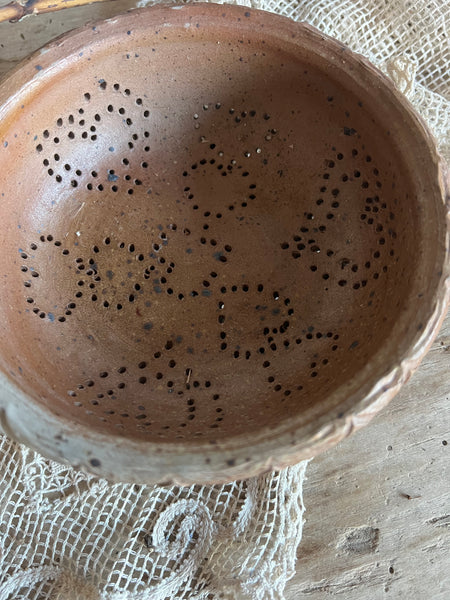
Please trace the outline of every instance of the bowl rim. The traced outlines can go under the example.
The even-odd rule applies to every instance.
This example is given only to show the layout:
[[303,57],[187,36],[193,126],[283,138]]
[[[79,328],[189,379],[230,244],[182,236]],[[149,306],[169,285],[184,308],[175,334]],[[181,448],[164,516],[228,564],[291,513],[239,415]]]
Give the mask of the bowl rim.
[[125,481],[137,483],[174,483],[185,485],[196,483],[222,483],[285,467],[318,454],[346,437],[353,431],[367,424],[372,417],[388,403],[415,370],[428,350],[443,321],[450,298],[450,174],[436,148],[434,138],[410,104],[389,79],[364,57],[351,51],[340,42],[323,34],[311,26],[271,13],[241,6],[206,3],[196,3],[187,5],[155,6],[132,10],[110,19],[95,22],[62,35],[25,59],[0,84],[0,118],[14,107],[23,91],[38,86],[64,68],[64,56],[73,56],[88,44],[96,45],[94,33],[99,31],[119,35],[133,24],[182,26],[186,18],[204,20],[207,27],[224,26],[224,14],[228,26],[248,27],[269,26],[271,39],[289,40],[291,44],[309,44],[312,50],[333,58],[335,67],[345,70],[351,77],[377,83],[378,88],[403,115],[406,123],[414,128],[415,134],[427,156],[420,161],[435,170],[435,197],[441,197],[446,217],[445,254],[440,279],[433,294],[428,321],[403,354],[400,361],[385,372],[382,377],[349,394],[344,409],[321,417],[313,424],[302,425],[299,418],[291,420],[290,427],[284,422],[272,428],[266,427],[252,434],[230,437],[225,440],[207,440],[182,444],[139,441],[82,427],[38,404],[19,389],[8,374],[0,372],[0,426],[6,434],[52,459],[83,469],[112,481]]

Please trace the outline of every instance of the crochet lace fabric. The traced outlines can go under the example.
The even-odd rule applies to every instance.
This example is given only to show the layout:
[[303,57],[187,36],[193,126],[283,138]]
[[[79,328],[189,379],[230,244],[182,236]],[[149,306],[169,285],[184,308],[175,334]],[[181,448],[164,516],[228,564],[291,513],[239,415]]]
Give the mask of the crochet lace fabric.
[[[5,437],[0,437],[0,600],[169,600],[176,599],[283,600],[286,581],[295,573],[296,551],[301,539],[303,519],[302,486],[307,463],[249,480],[216,486],[168,487],[111,484],[48,460]],[[346,0],[241,0],[242,4],[279,13],[300,21],[306,21],[366,56],[390,76],[427,122],[435,135],[442,155],[450,160],[450,6],[446,0]],[[141,0],[140,5],[154,3]]]
[[284,471],[225,485],[181,487],[164,487],[108,483],[45,459],[34,452],[4,437],[0,444],[0,498],[1,513],[0,536],[0,599],[117,600],[138,600],[237,598],[281,598],[286,579],[294,573],[296,549],[300,541],[302,525],[302,485],[306,462]]

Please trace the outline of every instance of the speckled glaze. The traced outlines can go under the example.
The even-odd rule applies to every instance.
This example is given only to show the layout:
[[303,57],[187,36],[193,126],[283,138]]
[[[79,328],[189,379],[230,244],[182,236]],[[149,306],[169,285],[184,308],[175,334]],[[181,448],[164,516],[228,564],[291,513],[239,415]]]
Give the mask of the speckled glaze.
[[371,64],[312,28],[274,15],[241,7],[199,4],[139,10],[69,33],[29,58],[0,87],[1,230],[0,285],[0,399],[2,427],[6,433],[50,457],[114,480],[139,482],[224,482],[283,467],[324,450],[364,424],[389,401],[416,368],[438,330],[449,300],[448,181],[431,137],[408,103]]

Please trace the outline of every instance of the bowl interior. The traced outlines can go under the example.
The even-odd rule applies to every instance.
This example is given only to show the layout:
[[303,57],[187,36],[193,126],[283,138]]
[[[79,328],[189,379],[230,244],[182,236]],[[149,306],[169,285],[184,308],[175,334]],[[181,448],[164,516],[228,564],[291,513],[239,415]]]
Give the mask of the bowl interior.
[[145,27],[136,20],[87,30],[52,51],[55,62],[42,68],[37,56],[27,68],[35,73],[1,123],[2,157],[1,195],[2,277],[0,326],[3,368],[21,388],[43,406],[91,430],[161,443],[221,440],[300,419],[309,422],[339,409],[335,390],[346,390],[380,351],[417,294],[423,235],[417,186],[384,114],[378,111],[373,88],[357,85],[313,45],[299,43],[301,28],[296,39],[248,25],[243,18],[221,27],[214,21],[185,19],[166,27]]

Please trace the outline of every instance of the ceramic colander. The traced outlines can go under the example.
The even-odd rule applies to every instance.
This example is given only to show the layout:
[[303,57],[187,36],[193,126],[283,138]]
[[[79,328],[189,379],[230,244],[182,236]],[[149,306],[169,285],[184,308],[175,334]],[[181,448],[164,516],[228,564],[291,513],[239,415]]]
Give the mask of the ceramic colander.
[[0,402],[3,431],[50,457],[116,480],[141,482],[221,482],[284,466],[319,452],[363,424],[393,396],[422,358],[443,318],[448,297],[448,218],[443,170],[430,135],[407,102],[380,73],[364,59],[310,27],[271,14],[239,7],[200,4],[139,10],[66,34],[26,60],[0,87],[0,337]]

